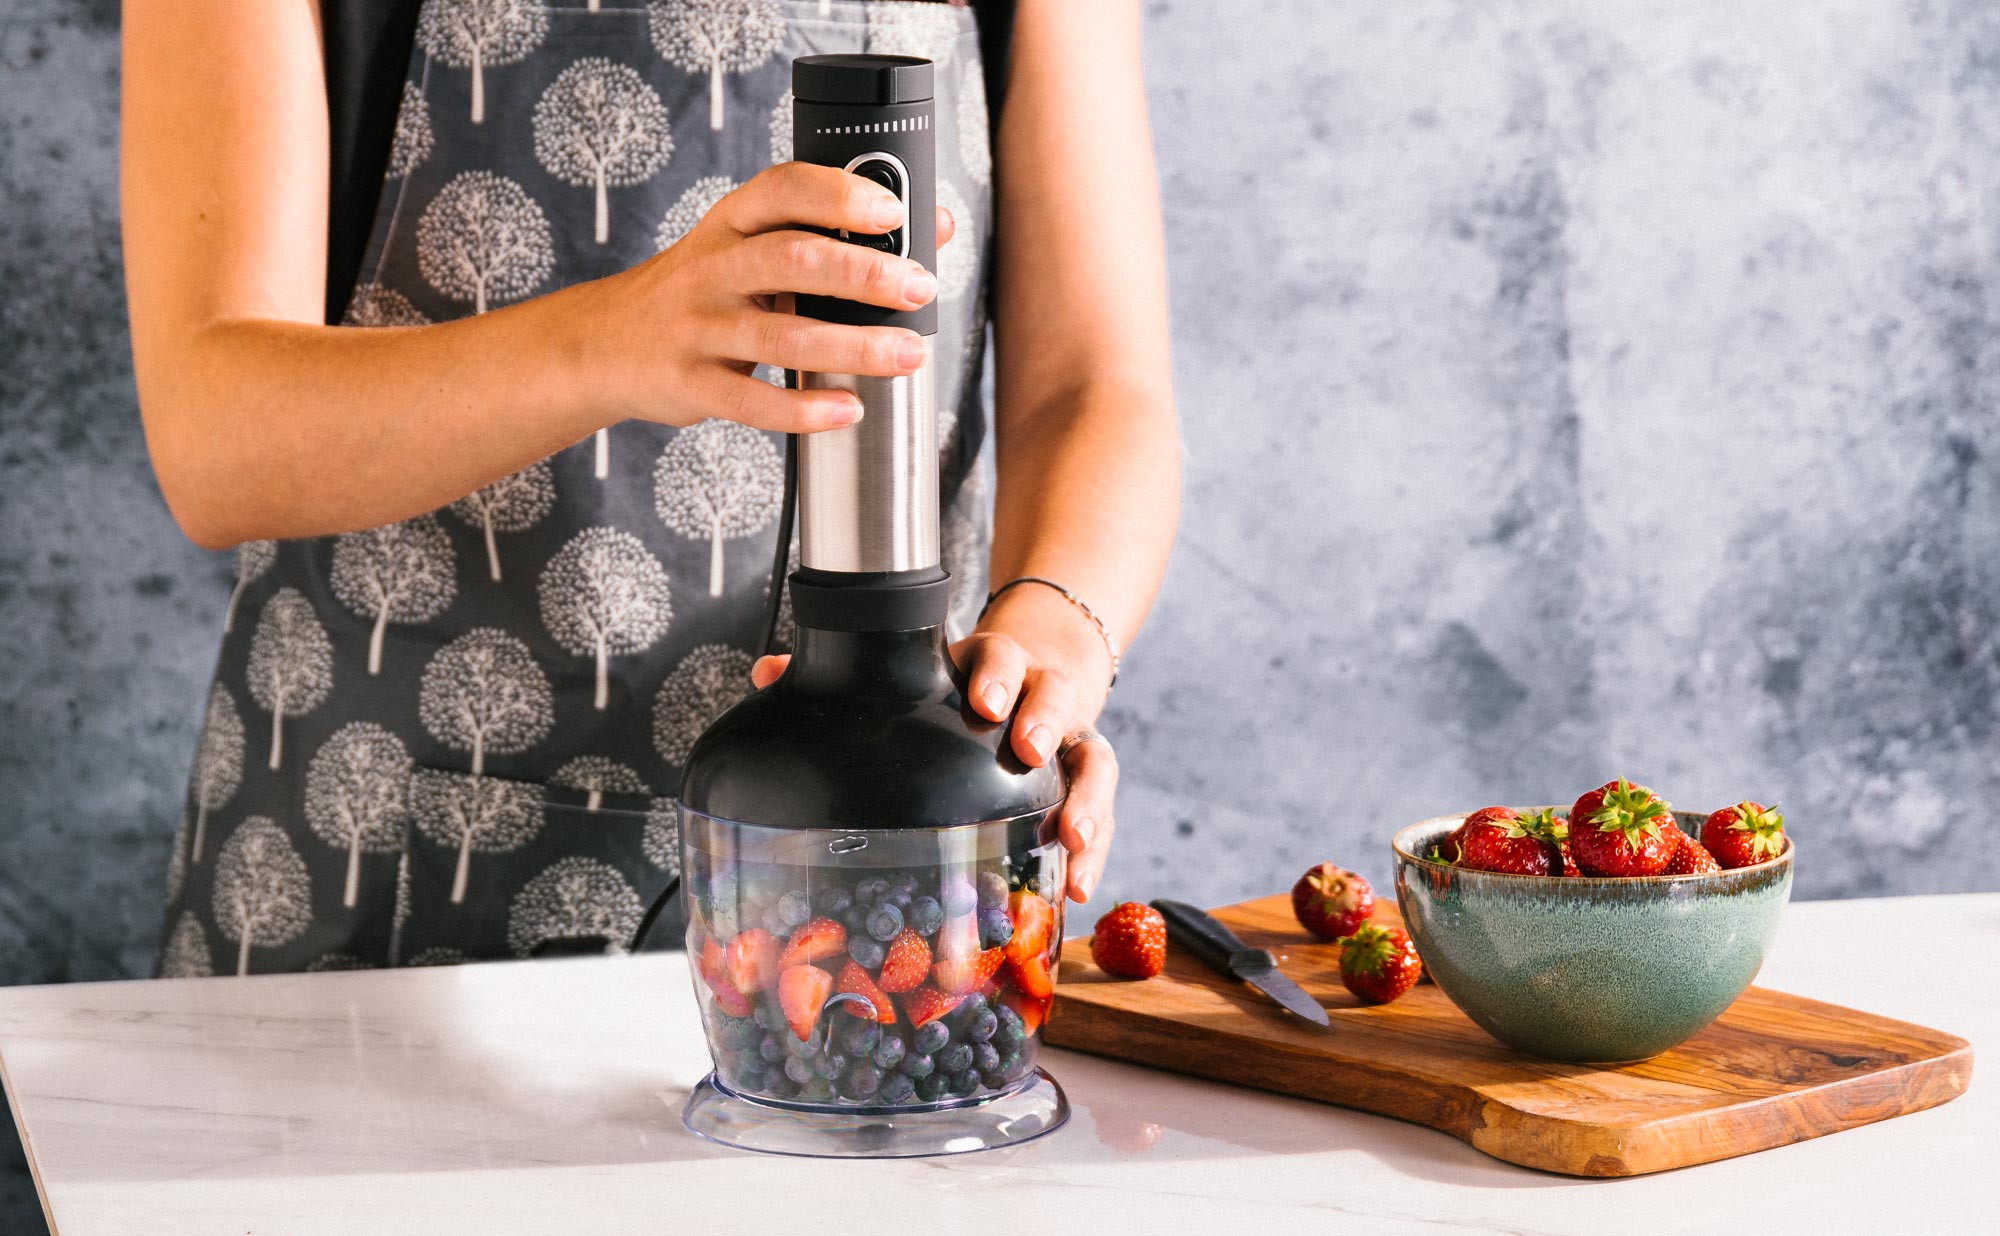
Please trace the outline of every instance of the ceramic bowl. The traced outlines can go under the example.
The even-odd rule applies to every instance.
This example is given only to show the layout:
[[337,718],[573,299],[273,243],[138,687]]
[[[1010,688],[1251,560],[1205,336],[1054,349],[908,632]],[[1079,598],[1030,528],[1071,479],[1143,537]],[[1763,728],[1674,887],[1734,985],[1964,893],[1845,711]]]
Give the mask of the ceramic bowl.
[[[1505,1044],[1536,1056],[1564,1061],[1627,1062],[1651,1057],[1684,1041],[1718,1017],[1750,983],[1758,971],[1792,887],[1793,850],[1789,837],[1783,854],[1756,866],[1714,873],[1644,878],[1597,878],[1521,876],[1456,868],[1429,859],[1432,848],[1463,821],[1463,814],[1425,820],[1401,830],[1394,839],[1398,903],[1428,973],[1451,1000],[1475,1022]],[[1675,812],[1683,829],[1698,835],[1703,815]]]

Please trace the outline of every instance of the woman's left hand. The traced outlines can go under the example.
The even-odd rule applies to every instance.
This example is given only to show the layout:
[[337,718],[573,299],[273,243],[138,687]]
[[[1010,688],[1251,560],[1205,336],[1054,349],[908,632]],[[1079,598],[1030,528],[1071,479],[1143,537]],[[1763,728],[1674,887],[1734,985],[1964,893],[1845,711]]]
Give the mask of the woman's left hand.
[[[950,649],[954,660],[966,674],[971,705],[976,713],[994,722],[1014,718],[1010,739],[1017,756],[1037,768],[1057,758],[1065,737],[1091,728],[1108,694],[1111,668],[1107,651],[1095,627],[1061,595],[1041,585],[1025,584],[1008,590],[995,600],[973,633]],[[1073,743],[1063,759],[1069,786],[1058,835],[1069,855],[1067,894],[1073,901],[1086,901],[1100,881],[1115,829],[1114,800],[1119,768],[1111,746],[1099,740]],[[751,674],[759,689],[777,680],[790,660],[788,656],[767,656],[756,661]]]

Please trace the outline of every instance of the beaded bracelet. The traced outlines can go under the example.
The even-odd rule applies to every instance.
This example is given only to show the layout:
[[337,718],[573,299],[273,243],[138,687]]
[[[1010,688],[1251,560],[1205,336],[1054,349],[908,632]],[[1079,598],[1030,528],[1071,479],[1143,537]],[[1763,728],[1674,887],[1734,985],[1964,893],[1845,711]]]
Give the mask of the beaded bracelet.
[[1083,600],[1063,585],[1047,578],[1035,576],[1020,576],[1007,581],[989,593],[980,612],[982,618],[997,598],[1010,589],[1020,584],[1039,584],[1054,590],[1079,610],[1098,630],[1110,659],[1112,673],[1109,687],[1115,687],[1121,667],[1121,657],[1115,641],[1103,619]]

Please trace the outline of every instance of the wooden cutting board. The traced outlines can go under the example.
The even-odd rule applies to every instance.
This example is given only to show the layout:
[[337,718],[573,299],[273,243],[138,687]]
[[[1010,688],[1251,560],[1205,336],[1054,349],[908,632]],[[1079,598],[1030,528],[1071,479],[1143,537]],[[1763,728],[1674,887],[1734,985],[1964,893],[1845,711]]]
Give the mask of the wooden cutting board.
[[[1602,1067],[1538,1060],[1503,1046],[1468,1019],[1429,981],[1388,1006],[1364,1007],[1340,984],[1337,946],[1310,939],[1293,918],[1287,894],[1214,910],[1248,944],[1272,949],[1284,971],[1329,1009],[1334,1029],[1323,1032],[1185,955],[1170,955],[1165,974],[1143,983],[1113,979],[1090,962],[1087,938],[1067,942],[1046,1040],[1053,1045],[1400,1118],[1442,1130],[1497,1158],[1534,1168],[1580,1176],[1627,1176],[1698,1164],[1791,1143],[1942,1104],[1964,1092],[1974,1057],[1967,1041],[1935,1030],[1753,986],[1710,1027],[1672,1051],[1640,1064]],[[1397,922],[1394,906],[1385,906],[1377,918]]]

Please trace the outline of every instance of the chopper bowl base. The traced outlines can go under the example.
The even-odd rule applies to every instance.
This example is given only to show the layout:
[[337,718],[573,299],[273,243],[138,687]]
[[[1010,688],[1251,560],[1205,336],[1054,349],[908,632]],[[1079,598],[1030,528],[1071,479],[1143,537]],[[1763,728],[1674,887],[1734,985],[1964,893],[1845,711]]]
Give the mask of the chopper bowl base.
[[868,1112],[856,1110],[802,1110],[757,1101],[728,1091],[710,1073],[692,1090],[682,1116],[684,1125],[698,1136],[732,1148],[782,1155],[834,1158],[904,1158],[958,1154],[1018,1144],[1051,1132],[1067,1121],[1070,1107],[1061,1088],[1045,1070],[1038,1069],[1029,1084],[975,1104],[898,1112]]

